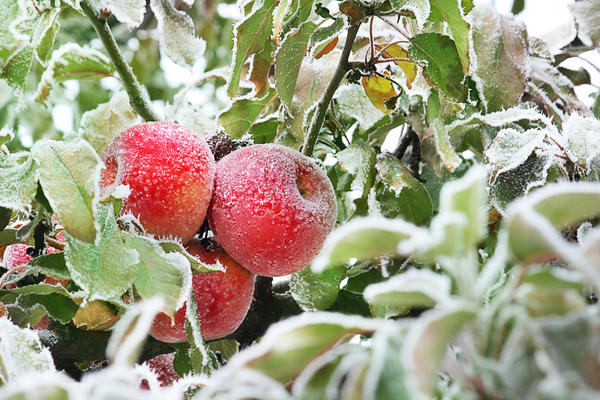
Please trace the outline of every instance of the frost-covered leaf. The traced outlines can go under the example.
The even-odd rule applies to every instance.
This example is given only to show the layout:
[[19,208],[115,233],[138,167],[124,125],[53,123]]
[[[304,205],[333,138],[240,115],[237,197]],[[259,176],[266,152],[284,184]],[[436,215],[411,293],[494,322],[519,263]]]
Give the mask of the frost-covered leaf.
[[176,310],[183,306],[187,294],[191,286],[191,272],[189,260],[183,255],[177,252],[165,252],[158,242],[149,238],[128,234],[125,238],[125,242],[128,247],[137,251],[139,255],[139,260],[137,274],[134,284],[137,292],[143,300],[162,295],[165,303],[163,311],[173,317]]
[[242,76],[242,68],[245,61],[252,55],[261,52],[270,38],[273,21],[273,10],[277,2],[273,0],[266,0],[261,3],[245,18],[236,24],[234,30],[235,39],[231,70],[232,70],[227,87],[227,92],[230,97],[234,97],[238,92],[240,80]]
[[55,38],[59,28],[58,16],[59,16],[61,9],[59,8],[50,8],[41,14],[37,19],[36,24],[32,33],[31,42],[35,50],[36,57],[40,63],[45,63],[50,55],[52,49],[54,45]]
[[17,1],[2,1],[0,4],[0,43],[2,44],[0,47],[0,60],[6,61],[14,49],[16,42],[14,35],[10,28],[13,21],[17,18],[19,10],[19,5]]
[[229,136],[235,139],[238,139],[247,134],[264,110],[277,98],[276,90],[271,88],[267,94],[263,98],[255,99],[246,98],[238,99],[232,102],[229,108],[224,110],[219,117],[219,121]]
[[393,220],[380,217],[366,217],[364,218],[356,218],[336,229],[327,238],[319,255],[313,260],[312,270],[316,272],[322,271],[326,268],[345,264],[354,258],[361,260],[367,260],[382,256],[396,256],[399,242],[410,238],[417,233],[425,230],[402,220]]
[[31,206],[31,202],[35,196],[37,188],[37,183],[39,176],[39,164],[27,153],[22,152],[18,153],[4,155],[0,154],[0,206],[11,209],[27,212]]
[[18,306],[28,311],[41,305],[49,315],[54,319],[64,324],[68,323],[75,315],[79,307],[77,303],[72,299],[70,294],[60,285],[37,284],[21,287],[9,290],[0,290],[0,297],[5,301],[7,296],[19,296],[16,300]]
[[82,47],[74,43],[68,43],[63,45],[58,49],[53,52],[47,67],[44,72],[38,85],[34,100],[44,104],[52,87],[57,84],[70,79],[87,80],[97,80],[114,74],[114,67],[109,58],[99,51],[88,47]]
[[389,154],[382,154],[377,157],[376,167],[381,184],[377,191],[376,197],[381,206],[383,215],[389,218],[401,217],[405,220],[421,226],[427,224],[431,218],[433,209],[432,201],[426,189],[398,159]]
[[456,46],[461,63],[463,67],[463,73],[467,74],[470,66],[469,53],[469,31],[470,25],[465,21],[461,7],[462,0],[430,0],[431,11],[430,20],[444,20],[447,22]]
[[478,89],[484,100],[488,112],[497,111],[514,106],[521,97],[526,87],[526,79],[528,75],[528,65],[529,59],[527,34],[524,24],[516,21],[506,16],[501,15],[488,6],[477,6],[469,15],[469,21],[472,27],[473,47],[477,60],[475,73]]
[[466,94],[466,87],[463,83],[464,76],[461,61],[454,42],[450,37],[435,33],[424,33],[415,35],[411,40],[409,50],[409,54],[412,60],[427,62],[423,73],[430,83],[438,88],[449,97],[459,101],[464,101]]
[[570,313],[583,310],[586,306],[586,302],[580,291],[572,289],[539,287],[529,284],[522,284],[515,293],[515,297],[516,301],[524,305],[529,313],[532,317],[541,317],[553,315],[566,315]]
[[150,6],[157,19],[161,52],[179,65],[191,67],[204,53],[206,46],[206,42],[202,39],[196,36],[194,24],[192,18],[184,12],[176,9],[170,0],[151,0]]
[[333,23],[325,27],[322,27],[314,31],[310,38],[309,47],[311,51],[315,56],[321,51],[323,46],[331,42],[334,38],[338,36],[342,30],[346,27],[346,22],[344,18],[338,16]]
[[391,58],[398,59],[393,62],[402,69],[406,77],[406,84],[409,89],[412,88],[413,83],[416,78],[418,70],[416,64],[412,62],[406,61],[401,60],[410,58],[409,57],[408,51],[403,48],[398,44],[387,45],[380,44],[375,46],[375,48],[380,51],[382,57],[387,59]]
[[254,91],[253,95],[256,97],[264,97],[270,88],[269,84],[269,76],[274,60],[276,48],[276,43],[271,39],[266,41],[263,49],[252,57],[252,65],[249,79],[254,85]]
[[566,140],[566,149],[571,159],[583,167],[589,170],[592,159],[596,157],[600,154],[600,120],[593,118],[586,118],[573,113],[563,124],[563,134]]
[[100,300],[115,301],[130,288],[136,277],[139,258],[137,251],[128,248],[125,244],[124,239],[118,228],[113,214],[112,205],[100,203],[97,207],[97,218],[98,232],[93,243],[84,242],[68,235],[65,250],[65,259],[67,267],[73,280],[85,293],[88,300]]
[[[374,75],[370,75],[367,77],[363,77],[361,82],[367,96],[376,107],[383,113],[388,113],[392,111],[386,105],[386,101],[398,96],[398,94],[394,88],[391,81],[380,76]],[[386,73],[388,77],[390,75]]]
[[33,47],[29,45],[25,45],[17,51],[11,55],[4,66],[0,75],[0,79],[4,79],[11,86],[21,93],[25,88],[26,80],[32,65],[34,51]]
[[523,283],[530,284],[539,287],[551,289],[574,289],[579,292],[583,292],[585,285],[584,278],[580,273],[563,268],[557,267],[533,267],[528,270],[527,274],[523,279]]
[[156,297],[149,299],[143,300],[130,306],[125,314],[116,323],[106,348],[106,354],[113,364],[128,365],[133,366],[137,361],[142,349],[142,346],[146,339],[152,323],[156,314],[160,312],[164,303],[160,297]]
[[499,131],[491,144],[485,152],[488,161],[497,171],[497,173],[502,173],[515,168],[524,163],[535,149],[541,146],[546,135],[546,130],[531,129],[523,132],[512,128],[507,128]]
[[532,154],[526,161],[515,168],[497,175],[492,180],[489,187],[490,202],[499,212],[503,213],[508,205],[514,200],[527,194],[531,189],[545,184],[548,174],[548,170],[552,162],[552,157],[546,156],[539,156]]
[[415,16],[417,23],[418,27],[422,28],[428,18],[430,14],[430,0],[390,0],[391,4],[393,8],[398,11],[406,10],[412,12]]
[[435,90],[430,95],[427,103],[426,112],[426,118],[433,137],[437,153],[441,159],[443,167],[450,172],[453,171],[463,162],[454,149],[451,142],[449,132],[442,119],[439,95]]
[[433,307],[439,304],[442,305],[450,301],[450,293],[451,283],[447,276],[436,273],[429,270],[425,270],[411,269],[380,283],[376,283],[368,286],[364,292],[364,297],[371,306],[384,307],[391,315],[396,311],[405,311],[412,307]]
[[366,208],[367,198],[370,190],[374,183],[376,171],[375,169],[376,155],[372,147],[359,140],[336,154],[338,162],[337,166],[341,172],[350,174],[353,178],[349,190],[352,191],[352,200],[356,205],[357,209],[361,214]]
[[215,264],[207,264],[201,261],[197,258],[193,256],[184,248],[182,244],[176,241],[158,241],[159,245],[168,253],[177,253],[182,255],[187,258],[187,259],[190,264],[193,274],[198,273],[207,273],[217,271],[225,272],[224,267],[218,262]]
[[285,37],[275,56],[275,87],[280,98],[285,105],[290,109],[294,94],[302,61],[305,55],[310,37],[316,26],[313,22],[309,21],[304,23],[296,30],[290,31]]
[[59,221],[70,235],[84,241],[93,242],[96,234],[96,228],[94,224],[94,207],[97,202],[99,175],[102,164],[93,148],[83,140],[76,140],[71,142],[47,141],[36,142],[32,150],[32,155],[39,164],[40,183],[46,197]]
[[41,372],[48,373],[54,371],[55,369],[52,357],[49,351],[41,345],[38,335],[32,330],[20,328],[12,323],[7,317],[0,317],[0,347],[0,383],[6,384],[24,375],[34,372]]
[[109,12],[113,14],[119,22],[126,24],[128,29],[133,29],[140,25],[143,21],[146,8],[146,2],[143,0],[129,0],[125,1],[121,0],[94,0],[93,2],[98,12]]
[[420,394],[419,398],[430,398],[433,394],[440,364],[445,356],[451,341],[464,326],[475,317],[476,313],[472,306],[459,303],[439,310],[430,310],[411,326],[405,340],[404,348],[401,356],[406,370],[409,388]]
[[582,1],[578,1],[568,5],[570,11],[573,15],[577,24],[578,30],[578,36],[585,45],[597,47],[600,43],[600,4],[595,0],[584,0]]
[[290,286],[291,294],[295,301],[301,306],[303,310],[310,311],[325,310],[334,303],[340,290],[340,284],[346,275],[345,269],[342,265],[337,267],[330,268],[318,274],[314,272],[309,268],[305,268],[293,274],[290,279]]
[[464,238],[465,248],[468,248],[478,243],[485,233],[487,221],[487,210],[486,175],[485,169],[478,165],[470,168],[468,172],[460,179],[446,183],[442,188],[440,194],[440,213],[458,212],[463,214],[466,218],[468,224]]
[[384,114],[374,106],[365,93],[361,86],[351,84],[340,87],[336,92],[335,97],[338,104],[340,113],[346,117],[355,119],[359,122],[361,129],[368,129],[380,119],[382,118]]
[[109,102],[101,104],[94,109],[86,112],[82,116],[80,126],[79,133],[96,151],[100,156],[105,148],[116,135],[127,128],[139,122],[139,118],[136,112],[132,108],[129,102],[129,98],[125,92],[121,91],[114,95]]
[[231,360],[226,368],[235,371],[243,367],[255,369],[282,383],[287,383],[296,377],[314,357],[342,342],[349,340],[353,335],[374,332],[383,322],[352,316],[324,312],[322,313],[309,313],[287,319],[271,326],[258,345],[246,352]]
[[255,144],[260,144],[271,143],[275,138],[278,132],[279,127],[280,123],[276,115],[273,115],[269,117],[262,118],[253,125],[250,130],[249,133],[252,139]]

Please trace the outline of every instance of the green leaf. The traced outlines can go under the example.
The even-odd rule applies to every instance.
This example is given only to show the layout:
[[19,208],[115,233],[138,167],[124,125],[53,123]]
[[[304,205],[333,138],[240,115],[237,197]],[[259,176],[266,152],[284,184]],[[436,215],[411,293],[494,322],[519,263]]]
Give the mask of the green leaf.
[[375,171],[376,154],[372,147],[361,141],[357,141],[335,155],[338,161],[337,167],[342,173],[346,173],[352,175],[352,181],[349,188],[352,193],[347,193],[356,206],[356,214],[361,215],[366,214],[367,208],[367,199],[370,191],[375,181],[376,169]]
[[56,253],[44,254],[29,261],[27,265],[27,269],[58,279],[71,279],[70,273],[66,266],[64,254],[63,252],[58,252]]
[[277,52],[275,58],[275,85],[278,94],[283,103],[289,108],[291,107],[300,68],[305,55],[310,37],[316,26],[313,22],[309,21],[302,24],[297,30],[293,30],[286,35]]
[[586,308],[586,302],[580,291],[572,289],[561,289],[542,287],[524,283],[520,286],[515,295],[516,301],[524,305],[529,313],[532,317],[542,317],[554,315],[566,315],[573,312],[580,311]]
[[183,255],[176,252],[165,252],[158,242],[149,238],[129,234],[125,235],[125,243],[128,248],[137,250],[139,257],[139,262],[137,266],[137,273],[134,283],[137,292],[143,300],[158,296],[163,296],[165,303],[163,311],[173,318],[176,310],[182,307],[190,287],[192,277],[189,260]]
[[[252,355],[238,361],[238,367],[242,366],[255,369],[282,383],[287,383],[296,377],[314,357],[342,342],[348,340],[354,335],[373,332],[380,326],[377,321],[356,317],[351,317],[333,313],[313,313],[291,318],[271,326],[261,341],[254,349]],[[235,363],[235,359],[230,362]]]
[[0,78],[6,80],[8,84],[21,93],[25,88],[26,80],[32,65],[34,50],[30,45],[26,45],[11,55],[3,69]]
[[531,129],[523,132],[512,128],[507,128],[499,131],[490,146],[486,149],[485,154],[490,164],[496,169],[496,173],[502,173],[516,168],[527,160],[534,150],[542,145],[547,132],[545,130]]
[[12,53],[16,44],[16,40],[12,31],[11,30],[11,23],[16,19],[19,12],[19,3],[16,1],[1,1],[0,6],[0,60],[6,61]]
[[18,304],[26,309],[32,308],[41,305],[52,318],[63,324],[65,324],[72,320],[80,307],[60,285],[55,286],[40,284],[25,287],[19,289],[26,289],[42,287],[51,287],[56,292],[36,293],[38,290],[34,291],[30,290],[22,291],[18,299]]
[[517,167],[508,171],[498,174],[492,178],[489,186],[490,202],[499,212],[504,213],[509,204],[514,200],[527,194],[532,189],[545,184],[548,174],[548,170],[552,162],[552,157],[546,156],[537,156],[532,154],[526,161]]
[[418,319],[416,323],[411,326],[407,335],[402,355],[407,374],[407,382],[409,386],[415,393],[419,393],[426,398],[431,398],[437,379],[438,369],[447,352],[451,341],[464,326],[476,316],[475,310],[469,305],[459,303],[439,310],[431,310]]
[[177,253],[182,255],[187,258],[190,264],[193,274],[198,273],[209,273],[214,271],[218,271],[225,272],[224,267],[220,263],[212,264],[207,264],[201,261],[197,258],[188,253],[181,243],[174,241],[159,241],[158,244],[168,253]]
[[382,212],[385,217],[392,218],[402,217],[406,221],[419,225],[426,225],[431,219],[433,208],[431,199],[425,188],[398,159],[387,153],[378,156],[376,166],[378,173],[378,177],[381,181],[377,193],[377,199],[380,203],[382,208]]
[[94,109],[86,112],[82,115],[80,124],[79,135],[89,143],[90,143],[100,156],[107,145],[111,142],[114,137],[127,128],[139,122],[139,118],[137,114],[131,107],[128,96],[125,92],[121,91],[112,96],[111,100],[107,103],[100,104]]
[[417,23],[419,29],[421,29],[427,20],[430,14],[430,0],[389,0],[394,10],[399,11],[409,11],[413,13],[416,19]]
[[481,166],[474,166],[459,180],[448,182],[442,188],[440,194],[440,214],[444,213],[457,212],[462,214],[466,217],[467,225],[465,232],[464,243],[465,248],[470,248],[477,244],[485,234],[487,225],[487,206],[486,179],[487,175],[485,169]]
[[277,134],[280,122],[276,116],[261,119],[261,120],[254,123],[249,132],[252,139],[255,144],[261,144],[273,142]]
[[262,51],[270,37],[273,21],[273,9],[277,3],[275,0],[260,0],[255,5],[254,10],[245,18],[235,25],[234,30],[235,39],[234,48],[234,55],[232,58],[231,75],[227,87],[227,92],[230,97],[234,97],[238,92],[244,62],[252,55]]
[[478,6],[470,13],[469,17],[472,27],[473,49],[477,57],[476,73],[478,89],[485,102],[487,112],[497,111],[514,106],[518,101],[525,90],[528,71],[528,45],[527,34],[524,24],[507,17],[501,15],[487,6]]
[[206,44],[204,40],[196,36],[194,22],[191,17],[184,12],[176,9],[170,0],[150,0],[150,6],[156,17],[158,22],[158,27],[161,53],[165,55],[177,64],[184,66],[192,67],[195,63],[205,52]]
[[59,8],[50,8],[44,12],[36,19],[36,23],[32,34],[31,41],[32,45],[35,49],[36,56],[39,62],[43,64],[47,61],[54,45],[55,38],[60,26],[58,19],[61,9]]
[[346,27],[346,22],[344,18],[338,16],[333,23],[325,27],[320,28],[315,30],[310,37],[309,48],[313,49],[312,50],[313,54],[315,54],[315,50],[322,44],[326,43],[330,41],[335,37],[339,35],[342,30]]
[[332,268],[328,269],[319,274],[315,273],[309,268],[305,268],[293,274],[290,279],[290,285],[291,295],[301,308],[306,311],[310,311],[325,310],[333,304],[337,298],[340,290],[340,284],[346,276],[345,268],[342,266]]
[[238,139],[247,134],[264,110],[273,102],[277,95],[275,89],[270,89],[268,93],[265,97],[258,99],[239,99],[232,102],[229,108],[223,111],[219,117],[219,121],[231,138]]
[[75,140],[71,142],[63,142],[44,140],[36,143],[32,150],[32,155],[39,164],[40,181],[43,191],[59,221],[70,235],[84,241],[93,242],[96,235],[96,228],[94,224],[94,207],[97,202],[99,176],[102,164],[93,148],[83,140]]
[[402,220],[392,220],[379,217],[366,217],[364,218],[356,218],[336,229],[327,238],[319,255],[314,259],[311,267],[313,271],[318,272],[330,267],[346,264],[352,259],[367,260],[382,256],[393,256],[398,254],[398,244],[402,241],[409,239],[417,233],[423,234],[423,229]]
[[109,76],[113,76],[115,70],[113,64],[104,54],[97,50],[87,47],[82,47],[74,43],[68,43],[63,45],[58,49],[53,52],[47,67],[44,72],[38,85],[34,100],[44,104],[52,87],[57,84],[67,80],[75,79],[82,80],[97,80]]
[[0,154],[0,184],[0,206],[15,210],[26,212],[31,208],[31,202],[35,197],[39,175],[39,165],[28,153],[22,152],[18,153],[4,155]]
[[427,270],[410,269],[383,282],[370,285],[364,290],[364,296],[371,307],[383,307],[389,315],[394,315],[398,312],[402,313],[413,307],[433,307],[437,305],[443,305],[450,301],[450,293],[451,283],[447,276],[443,275]]
[[372,145],[382,145],[386,138],[388,133],[393,129],[405,123],[406,121],[404,115],[401,113],[393,113],[385,115],[375,123],[368,129],[363,132],[362,136],[366,142]]
[[436,147],[437,153],[440,157],[444,168],[450,172],[452,172],[463,162],[456,152],[453,147],[450,139],[449,132],[444,123],[441,115],[439,94],[435,91],[432,91],[428,99],[426,110],[426,118],[428,123],[433,131],[434,142]]
[[595,118],[581,116],[576,114],[571,114],[563,124],[563,134],[566,138],[566,149],[571,159],[575,162],[589,171],[592,160],[600,154],[600,121]]
[[584,279],[581,274],[564,268],[554,267],[533,267],[528,270],[527,274],[523,279],[523,283],[529,284],[544,288],[553,289],[573,289],[579,292],[583,292],[585,285]]
[[2,367],[0,370],[0,383],[5,384],[17,379],[29,373],[40,372],[48,373],[56,370],[49,350],[43,347],[36,332],[28,329],[22,329],[15,325],[7,318],[0,318],[0,330],[3,338],[0,342],[0,364]]
[[336,92],[335,98],[339,107],[340,114],[348,118],[355,119],[359,124],[362,129],[369,129],[381,119],[384,115],[380,110],[375,107],[365,93],[361,85],[349,84],[340,87]]
[[[464,19],[461,8],[461,0],[430,0],[431,10],[430,20],[439,20],[443,19],[447,22],[453,37],[463,69],[463,73],[467,74],[470,66],[469,53],[469,30],[470,26]],[[438,14],[440,18],[435,15]]]
[[415,35],[411,40],[409,50],[409,54],[412,59],[418,61],[423,61],[427,63],[424,72],[425,76],[431,84],[437,87],[449,97],[459,101],[464,101],[466,97],[466,88],[463,84],[464,75],[462,65],[454,41],[447,36],[435,33],[424,33]]
[[95,5],[98,12],[102,12],[104,10],[108,10],[113,15],[114,15],[119,22],[126,24],[128,29],[131,30],[139,26],[143,21],[146,10],[146,0],[140,0],[116,1],[112,0],[94,0]]
[[578,29],[578,36],[585,45],[597,47],[600,43],[600,4],[594,0],[584,0],[568,5],[568,6],[571,13],[575,19]]
[[136,277],[139,258],[137,251],[127,247],[116,223],[111,204],[105,204],[99,203],[97,212],[98,230],[96,240],[92,243],[85,242],[66,234],[67,240],[65,250],[65,259],[67,267],[73,280],[84,292],[89,301],[96,300],[119,301],[120,296],[130,288]]

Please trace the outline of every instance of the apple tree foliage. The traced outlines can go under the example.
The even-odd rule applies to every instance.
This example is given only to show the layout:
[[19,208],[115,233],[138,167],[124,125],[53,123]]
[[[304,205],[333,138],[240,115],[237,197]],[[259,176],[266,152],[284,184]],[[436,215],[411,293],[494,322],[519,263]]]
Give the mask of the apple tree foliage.
[[[569,4],[572,25],[551,43],[530,35],[520,21],[468,0],[248,0],[235,3],[185,0],[2,0],[0,10],[0,247],[22,242],[35,246],[25,270],[2,270],[0,292],[0,399],[156,398],[225,399],[483,399],[507,398],[582,399],[600,396],[600,309],[597,303],[600,284],[600,95],[587,107],[575,94],[574,87],[591,82],[587,71],[562,68],[561,62],[600,47],[600,1],[582,0]],[[192,273],[208,273],[220,267],[200,263],[178,243],[149,237],[133,217],[116,218],[127,187],[104,199],[98,189],[102,150],[118,132],[143,120],[173,120],[199,132],[257,143],[280,142],[320,161],[336,190],[339,222],[313,263],[284,282],[259,280],[253,306],[244,324],[230,338],[204,342],[190,285]],[[187,301],[188,343],[170,345],[148,338],[147,331],[156,312],[172,313]],[[158,354],[175,352],[174,369],[182,378],[164,388],[142,361]],[[65,287],[41,282],[45,276],[70,281]],[[171,68],[190,78],[174,84]],[[47,317],[46,329],[29,329]],[[64,251],[46,255],[46,244]],[[141,379],[147,379],[150,391],[138,388]],[[519,13],[524,2],[515,0],[513,11]],[[121,316],[108,330],[89,329],[109,324]],[[62,229],[67,242],[56,240]]]

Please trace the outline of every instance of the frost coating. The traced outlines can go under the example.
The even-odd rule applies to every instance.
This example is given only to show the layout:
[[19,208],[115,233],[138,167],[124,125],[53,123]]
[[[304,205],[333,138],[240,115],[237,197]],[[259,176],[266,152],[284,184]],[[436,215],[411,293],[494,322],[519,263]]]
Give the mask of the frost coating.
[[15,325],[6,317],[1,317],[0,322],[0,383],[5,384],[18,378],[26,374],[34,372],[52,372],[55,370],[53,360],[49,351],[41,345],[39,338],[34,331],[27,329],[23,329]]
[[267,276],[279,276],[292,273],[308,265],[320,250],[324,240],[335,224],[337,209],[334,191],[328,178],[313,161],[296,151],[280,145],[269,144],[246,147],[229,154],[217,164],[214,195],[209,212],[209,221],[216,240],[232,258],[254,273]]
[[527,160],[530,155],[537,147],[541,146],[546,135],[546,131],[533,129],[523,132],[518,131],[512,128],[508,128],[502,130],[497,134],[492,143],[484,153],[490,163],[496,168],[498,168],[497,173],[501,173],[515,168]]
[[566,148],[571,159],[583,167],[589,172],[591,161],[600,154],[600,121],[595,118],[587,118],[574,114],[563,123],[563,134],[566,138]]
[[122,184],[130,186],[131,194],[123,203],[121,215],[131,213],[138,218],[147,231],[161,237],[174,237],[186,242],[190,240],[198,230],[205,217],[212,193],[215,166],[212,154],[204,139],[190,130],[174,123],[157,122],[136,125],[122,132],[113,141],[105,150],[102,158],[107,167],[102,171],[100,186],[103,197],[110,194],[115,187]]
[[95,6],[99,13],[108,10],[116,17],[119,22],[126,24],[129,30],[134,29],[142,23],[146,9],[146,2],[143,0],[94,0]]

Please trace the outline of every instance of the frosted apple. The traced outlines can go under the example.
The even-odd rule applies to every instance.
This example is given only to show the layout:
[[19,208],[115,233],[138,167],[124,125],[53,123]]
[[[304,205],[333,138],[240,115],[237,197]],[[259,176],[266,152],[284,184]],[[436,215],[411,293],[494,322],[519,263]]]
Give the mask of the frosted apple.
[[190,240],[199,229],[205,217],[212,193],[215,169],[214,158],[205,140],[194,132],[178,124],[167,122],[152,122],[133,126],[122,132],[107,146],[102,157],[106,167],[102,172],[100,184],[102,196],[107,195],[118,185],[128,185],[131,191],[128,197],[124,200],[122,213],[131,213],[138,218],[147,231],[160,237],[169,237],[181,239],[184,243]]
[[[190,242],[186,248],[189,253],[208,264],[213,264],[218,261],[226,268],[225,272],[198,273],[192,277],[192,287],[195,298],[203,336],[207,340],[217,339],[233,333],[242,322],[247,313],[253,298],[254,286],[254,275],[243,268],[213,242],[207,245],[200,240],[195,239]],[[156,316],[150,331],[150,335],[159,340],[173,343],[187,340],[185,328],[185,306],[176,311],[174,323],[165,313],[160,313]]]
[[259,275],[272,277],[290,274],[307,266],[320,250],[325,239],[335,225],[337,210],[335,194],[328,177],[311,159],[292,149],[277,144],[263,144],[246,147],[232,152],[217,163],[214,192],[208,216],[210,225],[216,240],[228,254],[245,268]]

